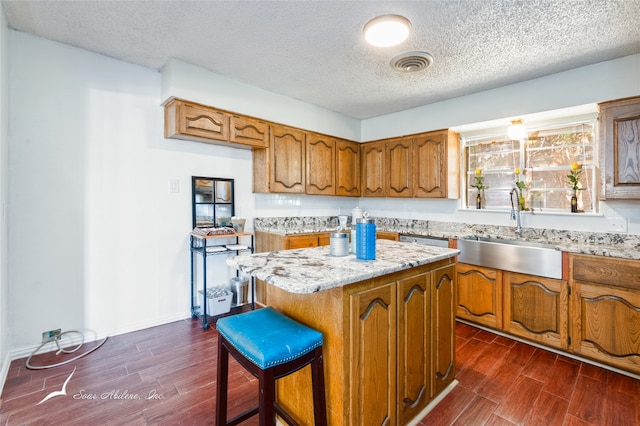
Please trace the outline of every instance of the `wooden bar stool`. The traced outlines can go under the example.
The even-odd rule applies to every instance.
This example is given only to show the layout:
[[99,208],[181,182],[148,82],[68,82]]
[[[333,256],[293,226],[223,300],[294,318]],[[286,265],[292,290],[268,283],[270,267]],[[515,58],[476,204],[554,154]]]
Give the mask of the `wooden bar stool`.
[[[315,426],[327,425],[322,348],[322,334],[293,320],[270,307],[218,319],[216,326],[219,334],[218,343],[216,425],[235,425],[257,414],[260,426],[275,425],[276,413],[289,424],[296,425],[296,421],[276,403],[275,381],[311,364],[314,416]],[[229,352],[245,369],[259,379],[259,405],[246,411],[227,421],[228,359]]]

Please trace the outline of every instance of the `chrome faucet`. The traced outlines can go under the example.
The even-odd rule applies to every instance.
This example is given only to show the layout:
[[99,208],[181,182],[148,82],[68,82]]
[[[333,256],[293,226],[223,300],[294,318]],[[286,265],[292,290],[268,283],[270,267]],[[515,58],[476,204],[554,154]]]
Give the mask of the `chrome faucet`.
[[[522,228],[521,224],[520,211],[521,213],[520,207],[519,196],[517,187],[515,187],[510,191],[511,211],[511,220],[517,220],[516,226],[517,224],[515,233],[517,238],[520,238],[522,233]],[[515,196],[515,205],[514,202],[514,194]]]

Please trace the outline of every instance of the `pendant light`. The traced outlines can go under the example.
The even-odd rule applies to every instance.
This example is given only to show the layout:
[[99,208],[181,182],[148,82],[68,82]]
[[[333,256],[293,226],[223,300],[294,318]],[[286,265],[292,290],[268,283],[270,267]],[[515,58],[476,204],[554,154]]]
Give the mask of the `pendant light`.
[[411,25],[408,19],[398,15],[383,15],[372,19],[365,24],[364,29],[365,40],[372,45],[379,47],[389,47],[397,45],[407,39]]
[[523,120],[519,119],[511,120],[511,126],[507,129],[507,133],[508,137],[512,140],[520,140],[526,137],[527,131],[523,124]]

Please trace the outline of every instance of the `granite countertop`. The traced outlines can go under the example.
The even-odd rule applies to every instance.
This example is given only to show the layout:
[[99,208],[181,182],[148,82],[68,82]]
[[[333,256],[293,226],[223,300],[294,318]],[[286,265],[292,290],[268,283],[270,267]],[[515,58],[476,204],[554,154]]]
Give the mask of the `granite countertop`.
[[330,246],[241,255],[227,258],[226,264],[254,277],[292,293],[308,294],[345,285],[449,258],[457,255],[460,251],[453,249],[385,240],[377,240],[376,260],[360,260],[353,254],[341,257],[330,256]]
[[[587,232],[532,228],[524,228],[520,238],[515,236],[515,226],[506,226],[473,224],[394,218],[374,218],[379,231],[395,232],[403,234],[450,239],[459,239],[473,237],[484,237],[510,239],[517,239],[535,244],[543,244],[568,253],[586,254],[640,260],[640,236],[636,235],[596,232]],[[324,217],[292,217],[258,218],[254,219],[254,226],[256,230],[282,234],[293,234],[313,232],[331,232],[337,228],[337,217],[326,216]]]

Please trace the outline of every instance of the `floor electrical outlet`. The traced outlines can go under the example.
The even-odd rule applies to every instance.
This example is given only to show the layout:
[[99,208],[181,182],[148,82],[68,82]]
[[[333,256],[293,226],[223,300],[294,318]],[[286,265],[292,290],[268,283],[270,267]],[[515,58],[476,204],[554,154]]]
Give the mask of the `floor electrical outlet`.
[[42,341],[43,343],[53,338],[57,337],[61,335],[61,329],[53,329],[55,330],[46,331],[42,333]]

